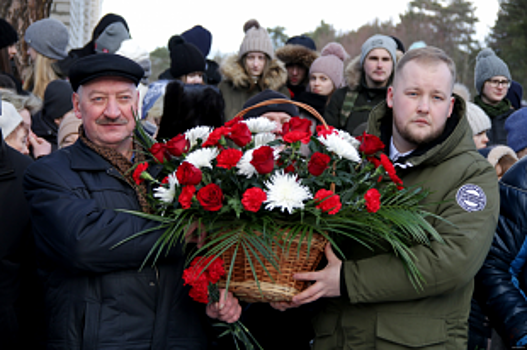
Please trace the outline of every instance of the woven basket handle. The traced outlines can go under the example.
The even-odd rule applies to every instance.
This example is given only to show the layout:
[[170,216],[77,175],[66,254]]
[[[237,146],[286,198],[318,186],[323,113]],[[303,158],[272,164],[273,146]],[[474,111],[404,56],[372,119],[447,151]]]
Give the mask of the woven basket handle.
[[312,107],[306,104],[286,99],[270,99],[249,107],[239,112],[235,117],[242,117],[249,111],[256,108],[273,104],[292,104],[302,108],[306,110],[310,113],[319,121],[323,124],[326,129],[328,129],[328,126],[323,117]]

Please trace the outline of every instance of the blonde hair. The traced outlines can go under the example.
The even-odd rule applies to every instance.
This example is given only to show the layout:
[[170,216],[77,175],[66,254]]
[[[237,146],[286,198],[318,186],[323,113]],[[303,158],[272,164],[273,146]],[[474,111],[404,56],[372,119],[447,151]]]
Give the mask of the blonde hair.
[[51,81],[56,80],[61,78],[54,69],[52,65],[58,60],[52,59],[42,55],[36,51],[36,59],[33,66],[29,67],[23,87],[26,91],[32,89],[33,94],[43,100],[44,98],[44,93],[47,86]]

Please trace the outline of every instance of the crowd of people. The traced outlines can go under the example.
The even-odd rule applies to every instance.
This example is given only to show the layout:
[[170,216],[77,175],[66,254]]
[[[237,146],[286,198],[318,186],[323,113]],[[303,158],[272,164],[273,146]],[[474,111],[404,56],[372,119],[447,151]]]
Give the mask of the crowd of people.
[[[149,53],[132,38],[125,18],[107,13],[96,26],[91,39],[84,47],[68,50],[68,29],[58,20],[47,18],[31,23],[21,39],[10,23],[0,18],[0,241],[0,349],[235,349],[234,343],[214,328],[215,319],[231,323],[241,318],[264,349],[495,349],[527,347],[527,281],[526,200],[527,109],[522,105],[522,86],[513,80],[507,64],[488,47],[478,54],[474,69],[476,97],[472,98],[468,88],[456,82],[456,67],[448,53],[419,41],[408,48],[396,37],[377,33],[362,43],[360,54],[353,58],[340,43],[330,42],[319,50],[307,35],[294,36],[276,50],[266,29],[254,18],[243,25],[245,35],[238,52],[218,62],[208,59],[213,35],[200,24],[169,39],[170,67],[154,78]],[[315,272],[296,273],[295,278],[313,283],[290,302],[246,304],[224,289],[219,302],[202,306],[191,300],[182,279],[186,253],[179,244],[153,265],[138,269],[161,233],[157,222],[114,209],[149,212],[146,183],[134,183],[130,169],[148,157],[133,135],[138,122],[153,139],[167,140],[196,126],[220,127],[248,107],[277,98],[301,102],[300,108],[290,104],[271,104],[251,110],[244,118],[263,116],[276,123],[275,133],[281,133],[281,125],[298,116],[317,122],[305,107],[313,107],[331,126],[357,137],[365,132],[380,137],[399,177],[408,185],[422,185],[431,191],[424,204],[437,217],[429,221],[445,241],[410,247],[425,283],[419,291],[408,280],[404,266],[387,251],[350,245],[346,260],[339,259],[328,244],[324,264]],[[27,42],[30,66],[21,72],[14,61],[19,40]],[[115,249],[116,244],[142,230],[153,231]]]

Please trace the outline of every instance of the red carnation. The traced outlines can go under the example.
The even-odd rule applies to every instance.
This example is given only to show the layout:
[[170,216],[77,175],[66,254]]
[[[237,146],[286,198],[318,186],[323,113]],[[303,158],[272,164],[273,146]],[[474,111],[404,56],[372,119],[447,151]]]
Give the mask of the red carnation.
[[190,145],[184,134],[180,134],[169,140],[166,144],[166,148],[169,153],[174,156],[178,157],[182,155],[184,153],[188,152],[189,147]]
[[367,157],[367,161],[373,164],[374,164],[375,168],[378,168],[381,164],[380,160],[375,157],[371,156],[373,157]]
[[319,176],[328,168],[330,160],[330,156],[319,152],[315,152],[311,157],[309,162],[308,165],[308,172],[314,176]]
[[189,185],[188,186],[184,186],[178,199],[178,201],[183,209],[188,209],[190,208],[195,191],[196,191],[195,186]]
[[230,128],[222,126],[215,129],[210,133],[207,139],[202,145],[202,147],[218,146],[216,145],[218,145],[220,140],[221,140],[221,137],[227,135],[231,130]]
[[235,149],[226,149],[219,153],[219,154],[216,159],[217,161],[217,166],[221,168],[231,169],[232,168],[237,164],[243,155],[243,152],[239,150]]
[[378,190],[374,188],[373,188],[369,190],[368,190],[364,196],[366,207],[368,212],[373,213],[377,212],[380,208],[381,203],[380,202],[380,194]]
[[342,206],[340,199],[340,196],[329,190],[321,189],[315,194],[314,200],[318,203],[315,207],[331,215],[338,213]]
[[145,172],[146,171],[148,167],[148,163],[147,162],[143,162],[143,163],[138,164],[134,171],[132,175],[133,179],[137,185],[141,184],[144,180],[144,177],[142,177],[143,172]]
[[197,185],[201,182],[202,178],[202,174],[201,170],[190,163],[184,161],[178,168],[176,172],[176,176],[179,182],[182,186],[189,185]]
[[318,136],[326,136],[332,134],[335,130],[335,128],[331,126],[318,125],[316,128],[316,132]]
[[232,126],[230,134],[228,136],[234,143],[240,147],[243,147],[249,143],[252,139],[252,135],[248,127],[245,123],[238,123]]
[[231,119],[233,120],[228,121],[225,123],[224,124],[225,127],[232,127],[234,125],[239,123],[244,120],[243,117],[239,116],[238,117]]
[[373,155],[380,151],[384,150],[385,145],[377,136],[365,133],[367,132],[363,132],[363,135],[357,137],[357,140],[361,142],[361,144],[359,147],[359,151],[363,153],[368,156]]
[[222,207],[223,197],[223,193],[221,189],[218,185],[214,184],[210,184],[203,187],[198,191],[196,196],[199,202],[205,210],[210,211],[219,211]]
[[252,159],[250,162],[255,168],[259,174],[267,174],[271,172],[274,168],[275,161],[274,158],[274,153],[273,149],[269,146],[262,146],[252,152]]
[[388,174],[391,180],[396,184],[398,189],[400,190],[404,187],[402,187],[403,182],[402,181],[397,175],[394,167],[392,163],[388,157],[384,154],[381,154],[380,159],[381,164],[385,170]]
[[166,154],[167,150],[166,145],[163,143],[157,143],[153,144],[149,151],[153,156],[159,163],[163,163],[164,159],[166,158]]
[[263,190],[257,187],[248,188],[244,193],[241,201],[243,205],[245,210],[253,212],[257,212],[261,207],[262,203],[267,199],[267,195]]

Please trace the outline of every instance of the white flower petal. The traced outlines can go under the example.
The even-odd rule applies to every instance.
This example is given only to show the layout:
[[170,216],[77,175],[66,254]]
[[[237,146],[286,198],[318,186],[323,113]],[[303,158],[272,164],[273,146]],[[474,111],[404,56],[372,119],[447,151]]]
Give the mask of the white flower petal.
[[358,149],[361,143],[356,138],[352,136],[346,131],[337,129],[337,134],[342,138],[349,143],[356,149]]
[[258,117],[256,118],[252,118],[242,121],[242,122],[246,123],[250,131],[254,134],[271,132],[276,129],[276,123],[264,117]]
[[202,168],[206,167],[212,169],[212,161],[217,157],[219,153],[218,149],[214,147],[215,148],[204,148],[198,149],[188,154],[184,161],[186,161],[198,168]]
[[280,208],[283,213],[286,209],[291,215],[295,209],[300,208],[298,209],[304,208],[304,201],[311,199],[312,195],[307,187],[301,185],[301,183],[294,174],[284,174],[283,170],[282,170],[272,175],[269,181],[264,183],[268,190],[266,191],[267,197],[265,209],[272,210],[275,208]]
[[361,160],[360,155],[355,147],[353,147],[351,143],[343,138],[338,134],[329,134],[331,135],[319,136],[318,139],[321,143],[325,145],[328,151],[335,153],[339,158],[343,158],[359,163]]
[[168,188],[167,188],[162,185],[154,189],[155,194],[154,192],[153,196],[159,199],[163,202],[167,204],[171,204],[174,200],[175,196],[175,189],[179,184],[175,172],[168,176],[168,184],[169,184]]
[[191,148],[197,145],[198,138],[199,139],[201,139],[203,143],[204,142],[208,139],[210,133],[212,132],[213,128],[208,126],[199,126],[189,130],[185,133],[186,138],[189,142],[190,144],[190,148]]
[[236,166],[238,170],[237,174],[241,175],[245,175],[247,178],[251,178],[253,175],[257,175],[257,172],[253,165],[249,162],[252,160],[252,153],[253,153],[255,149],[254,148],[245,152],[240,160]]
[[270,132],[265,132],[263,133],[259,133],[254,136],[254,140],[255,148],[257,148],[261,146],[266,145],[271,142],[275,140],[276,140],[276,135]]

